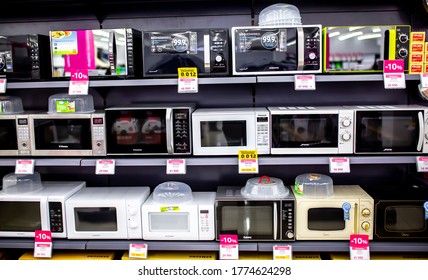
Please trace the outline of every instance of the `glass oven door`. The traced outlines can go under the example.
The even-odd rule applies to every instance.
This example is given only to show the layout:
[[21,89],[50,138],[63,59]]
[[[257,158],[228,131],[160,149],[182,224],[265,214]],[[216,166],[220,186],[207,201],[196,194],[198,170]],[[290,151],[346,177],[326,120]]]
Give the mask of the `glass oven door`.
[[15,118],[11,119],[1,119],[0,122],[0,155],[10,155],[12,152],[12,155],[17,155],[18,148],[17,133],[17,127]]
[[24,199],[20,201],[0,201],[0,236],[7,237],[34,237],[34,231],[36,230],[47,229],[47,225],[42,222],[42,218],[41,203],[38,201],[27,201]]

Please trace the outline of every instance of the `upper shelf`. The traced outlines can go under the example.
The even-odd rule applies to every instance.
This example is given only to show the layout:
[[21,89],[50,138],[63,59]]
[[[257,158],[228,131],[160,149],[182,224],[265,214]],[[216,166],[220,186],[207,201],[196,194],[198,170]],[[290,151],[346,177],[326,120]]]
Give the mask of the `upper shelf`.
[[[222,77],[199,78],[199,84],[203,85],[228,84],[244,84],[267,83],[290,83],[294,82],[294,75],[281,75],[277,76],[256,76]],[[172,78],[165,79],[140,79],[106,80],[89,80],[89,87],[117,87],[140,86],[153,86],[174,85],[178,85],[178,79]],[[349,82],[372,81],[383,81],[383,74],[356,74],[352,75],[348,74],[341,74],[339,75],[315,75],[316,82]],[[46,88],[69,88],[69,81],[38,81],[36,82],[7,82],[7,89],[23,89]],[[406,74],[406,80],[419,80],[420,76],[416,74]]]

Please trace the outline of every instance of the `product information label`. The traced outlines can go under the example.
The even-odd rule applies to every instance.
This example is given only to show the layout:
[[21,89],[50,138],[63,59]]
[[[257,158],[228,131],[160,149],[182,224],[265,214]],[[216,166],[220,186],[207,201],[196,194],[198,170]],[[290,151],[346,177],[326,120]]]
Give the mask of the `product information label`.
[[15,174],[33,174],[34,172],[34,168],[35,160],[26,159],[24,160],[21,159],[16,161],[15,170]]
[[349,158],[344,157],[342,158],[330,158],[329,161],[329,167],[330,173],[350,173],[350,163]]
[[114,175],[115,173],[115,160],[113,159],[101,159],[96,161],[96,175]]
[[273,259],[276,260],[291,260],[292,258],[292,246],[290,245],[274,245],[273,248]]
[[61,100],[57,100],[56,103],[56,112],[59,113],[73,113],[76,111],[75,102],[76,101]]
[[258,157],[258,153],[257,150],[239,150],[238,153],[238,161],[239,173],[242,174],[257,174],[259,171]]
[[5,93],[6,91],[7,80],[3,78],[1,78],[0,81],[0,93]]
[[426,156],[417,156],[416,158],[417,172],[428,172],[428,157]]
[[51,258],[52,256],[52,236],[50,231],[44,230],[36,230],[35,233],[35,241],[34,252],[33,256],[36,258]]
[[398,59],[400,60],[385,60],[384,63],[384,71],[383,75],[384,81],[384,88],[387,89],[405,89],[406,87],[405,77],[404,70],[404,60]]
[[294,76],[295,84],[295,90],[316,90],[315,75],[296,75]]
[[148,248],[147,244],[135,244],[131,243],[129,247],[129,258],[134,258],[143,259],[147,258],[148,254]]
[[82,70],[76,70],[71,73],[70,81],[69,86],[69,95],[86,95],[88,94],[89,84],[88,72],[87,68]]
[[370,259],[369,248],[369,239],[368,235],[362,234],[351,234],[350,237],[350,259],[353,260],[368,260]]
[[198,91],[198,75],[197,68],[195,67],[190,67],[186,68],[185,67],[181,68],[178,68],[178,93],[197,93]]
[[428,88],[428,73],[421,73],[420,76],[420,80],[422,88]]
[[55,55],[74,55],[78,53],[77,31],[52,31],[51,34],[51,39],[53,48],[51,52]]
[[235,260],[239,259],[238,235],[228,234],[220,234],[219,239],[220,237],[220,254],[219,256],[220,260]]
[[161,207],[160,208],[160,212],[165,212],[180,211],[180,207],[178,206],[163,206]]
[[186,174],[186,160],[184,159],[168,159],[166,169],[167,167],[166,173],[169,174]]

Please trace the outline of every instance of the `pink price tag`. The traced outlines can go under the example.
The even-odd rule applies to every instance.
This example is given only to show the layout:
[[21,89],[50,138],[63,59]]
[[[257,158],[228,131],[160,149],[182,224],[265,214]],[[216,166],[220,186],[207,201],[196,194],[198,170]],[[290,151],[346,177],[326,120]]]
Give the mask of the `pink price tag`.
[[396,60],[385,60],[384,63],[384,73],[403,73],[404,71],[404,60],[400,59]]
[[237,245],[238,243],[238,237],[237,235],[229,234],[220,234],[220,245]]
[[35,241],[36,243],[40,242],[44,242],[44,243],[48,242],[52,242],[52,238],[51,231],[45,230],[36,230],[35,233]]
[[71,78],[70,76],[71,81],[88,81],[88,70],[86,69],[77,69],[71,72]]
[[369,246],[369,239],[368,235],[362,234],[351,234],[350,239],[350,247],[355,250],[366,250]]

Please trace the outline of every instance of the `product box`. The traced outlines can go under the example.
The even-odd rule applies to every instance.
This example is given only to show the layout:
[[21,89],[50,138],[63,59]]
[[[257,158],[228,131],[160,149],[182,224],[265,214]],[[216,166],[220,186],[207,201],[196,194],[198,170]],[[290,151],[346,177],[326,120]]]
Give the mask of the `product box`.
[[121,260],[217,260],[217,252],[192,251],[149,251],[147,254],[147,258],[130,258],[127,250],[122,256]]
[[23,254],[18,260],[114,260],[115,256],[115,253],[110,251],[85,251],[63,251],[59,252],[53,251],[51,258],[34,258],[34,251],[28,251]]
[[411,64],[416,63],[423,63],[424,61],[424,53],[412,53],[411,52],[409,61]]
[[410,35],[410,43],[414,43],[418,42],[419,43],[424,43],[425,41],[425,32],[421,31],[423,32],[411,32]]
[[409,69],[409,74],[419,74],[423,72],[423,67],[424,69],[423,63],[411,63]]
[[425,44],[422,42],[418,42],[416,43],[410,43],[410,51],[411,55],[413,53],[423,53],[425,48]]

